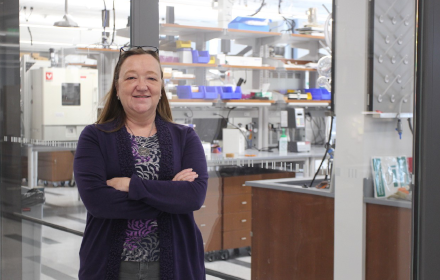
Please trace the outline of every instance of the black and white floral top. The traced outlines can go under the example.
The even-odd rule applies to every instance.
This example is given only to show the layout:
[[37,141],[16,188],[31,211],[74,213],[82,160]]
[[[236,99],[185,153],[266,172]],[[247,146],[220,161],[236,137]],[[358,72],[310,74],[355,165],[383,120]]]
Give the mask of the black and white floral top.
[[[157,220],[128,220],[128,228],[126,231],[126,237],[123,248],[122,257],[122,261],[146,262],[155,261],[159,261],[160,255],[158,229],[157,224]],[[132,153],[135,160],[135,164],[136,174],[141,178],[147,180],[158,180],[159,163],[161,156],[157,134],[149,137],[136,136],[130,135],[132,145]],[[138,150],[141,146],[149,149],[149,155],[145,156],[140,155]]]

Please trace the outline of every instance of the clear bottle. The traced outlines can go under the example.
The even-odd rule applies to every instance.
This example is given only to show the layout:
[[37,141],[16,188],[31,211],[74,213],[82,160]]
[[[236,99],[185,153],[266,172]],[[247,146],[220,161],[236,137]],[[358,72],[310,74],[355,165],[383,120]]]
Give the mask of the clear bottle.
[[288,139],[285,133],[285,129],[283,127],[282,132],[282,133],[279,140],[279,154],[282,155],[287,155],[288,149]]

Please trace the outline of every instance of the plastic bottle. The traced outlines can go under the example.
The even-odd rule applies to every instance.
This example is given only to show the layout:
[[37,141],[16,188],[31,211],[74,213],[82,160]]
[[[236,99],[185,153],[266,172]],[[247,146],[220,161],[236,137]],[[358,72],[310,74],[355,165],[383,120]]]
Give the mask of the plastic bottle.
[[282,132],[282,133],[279,140],[279,154],[282,155],[287,155],[288,149],[288,140],[286,135],[285,134],[285,130],[283,127]]

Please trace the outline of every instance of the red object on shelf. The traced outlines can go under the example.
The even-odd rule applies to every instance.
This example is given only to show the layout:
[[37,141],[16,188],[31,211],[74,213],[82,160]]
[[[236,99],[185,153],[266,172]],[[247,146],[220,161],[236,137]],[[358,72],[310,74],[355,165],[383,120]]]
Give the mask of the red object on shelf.
[[412,174],[413,172],[413,159],[412,157],[408,157],[407,159],[409,172]]

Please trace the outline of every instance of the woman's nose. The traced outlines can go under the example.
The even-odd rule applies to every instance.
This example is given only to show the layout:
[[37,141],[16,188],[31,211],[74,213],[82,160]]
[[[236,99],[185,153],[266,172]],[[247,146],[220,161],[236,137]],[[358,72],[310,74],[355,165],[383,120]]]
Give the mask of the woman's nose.
[[139,79],[139,83],[137,87],[139,91],[140,90],[148,90],[148,84],[146,79]]

